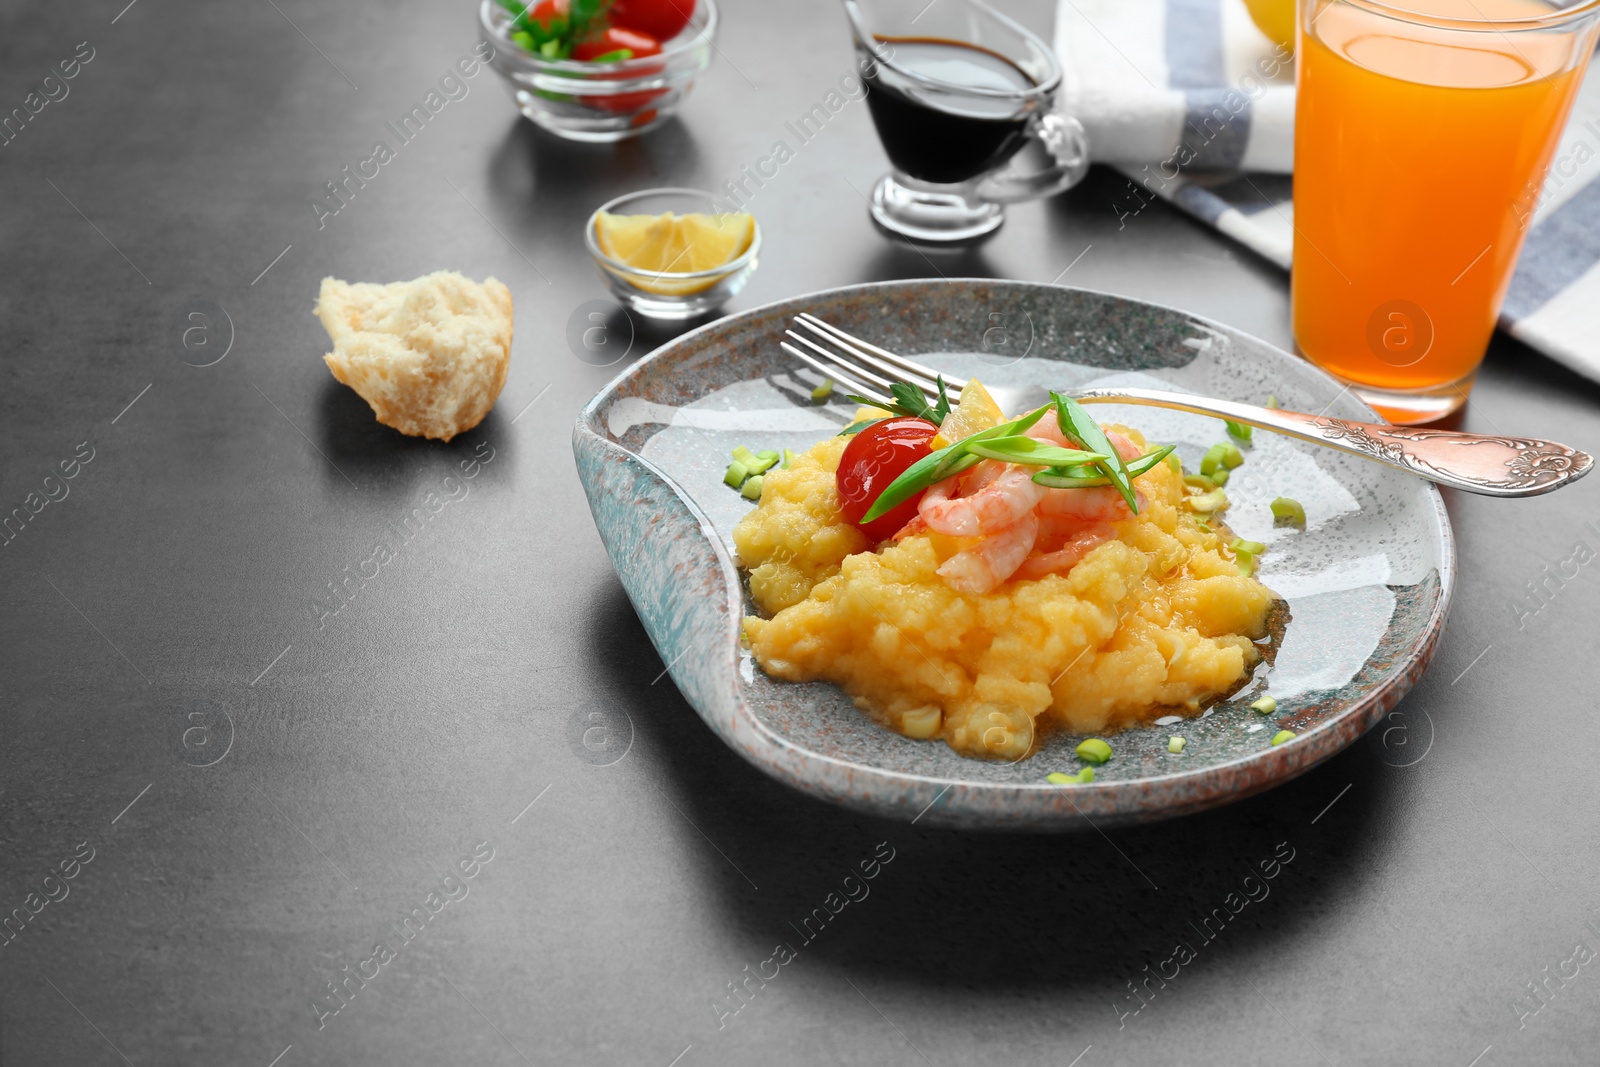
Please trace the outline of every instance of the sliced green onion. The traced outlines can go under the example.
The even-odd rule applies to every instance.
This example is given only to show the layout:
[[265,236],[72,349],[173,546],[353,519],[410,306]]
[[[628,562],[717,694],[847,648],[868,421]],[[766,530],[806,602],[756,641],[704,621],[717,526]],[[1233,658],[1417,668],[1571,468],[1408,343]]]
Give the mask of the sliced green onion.
[[790,469],[797,457],[793,451],[786,448],[782,450],[781,469]]
[[1170,736],[1167,746],[1168,752],[1174,754],[1181,754],[1187,744],[1186,739],[1180,736]]
[[1218,487],[1216,482],[1210,476],[1195,474],[1183,476],[1184,485],[1200,489],[1204,492],[1210,492]]
[[1165,459],[1165,461],[1175,474],[1181,477],[1183,476],[1183,469],[1181,459],[1175,452],[1169,451]]
[[631,48],[619,48],[593,57],[588,61],[601,63],[610,62],[621,62],[632,58],[634,53]]
[[1292,739],[1296,736],[1295,732],[1290,730],[1284,729],[1275,734],[1271,740],[1271,744],[1275,746],[1282,744]]
[[1230,437],[1242,442],[1248,443],[1252,440],[1253,426],[1228,420],[1224,420],[1226,432]]
[[1306,524],[1306,515],[1303,505],[1294,499],[1280,496],[1271,502],[1270,507],[1275,519],[1275,525],[1292,525],[1304,528]]
[[1137,499],[1132,488],[1130,474],[1120,455],[1096,420],[1080,405],[1070,398],[1052,391],[1050,395],[1056,404],[1058,425],[1064,436],[1089,451],[1103,454],[1106,458],[1096,462],[1103,474],[1108,477],[1133,512],[1138,513]]
[[1243,551],[1258,556],[1267,552],[1267,546],[1259,542],[1245,540],[1241,538],[1235,538],[1229,547],[1236,552]]
[[1230,473],[1228,469],[1224,467],[1216,470],[1209,476],[1215,486],[1222,487],[1226,485],[1230,477]]
[[1269,695],[1266,695],[1253,702],[1250,706],[1252,709],[1264,715],[1269,715],[1273,713],[1277,710],[1277,703],[1275,699]]
[[826,403],[833,393],[834,388],[834,384],[830,379],[821,385],[814,388],[811,393],[811,400],[813,404],[821,404]]
[[1106,741],[1098,738],[1089,738],[1077,745],[1075,750],[1078,757],[1086,762],[1094,764],[1102,764],[1108,761],[1112,756],[1112,749]]
[[723,481],[728,486],[738,490],[749,476],[749,470],[747,466],[736,460],[727,467]]
[[859,522],[870,522],[935,483],[980,463],[981,458],[967,453],[971,446],[993,438],[1017,435],[1034,425],[1050,408],[1047,404],[1024,417],[978,433],[930,454],[910,466],[886,487]]
[[1079,780],[1075,775],[1071,775],[1061,772],[1053,772],[1047,775],[1046,781],[1051,784],[1060,785],[1074,784]]
[[1000,461],[1029,465],[1056,467],[1069,465],[1095,463],[1106,458],[1104,454],[1064,448],[1024,435],[1012,435],[974,443],[967,449],[970,454]]
[[1202,459],[1200,473],[1209,476],[1221,468],[1234,469],[1245,461],[1242,452],[1232,442],[1222,442],[1212,446]]
[[731,455],[734,460],[742,464],[748,468],[754,465],[757,461],[756,454],[745,445],[738,445],[731,451]]
[[757,463],[750,466],[751,473],[757,475],[764,473],[780,462],[781,456],[779,452],[772,450],[762,450],[756,454]]
[[[1037,484],[1053,488],[1081,488],[1111,485],[1111,480],[1104,476],[1082,476],[1075,467],[1045,470],[1034,475],[1032,480]],[[1174,446],[1166,446],[1161,449],[1143,456],[1125,465],[1130,478],[1136,478],[1152,469],[1161,462],[1171,457]]]
[[747,479],[741,489],[741,496],[749,500],[759,500],[762,491],[763,477],[758,474]]
[[1188,497],[1185,501],[1192,511],[1204,513],[1210,513],[1224,509],[1228,506],[1228,500],[1224,490],[1219,488],[1208,493]]
[[1092,767],[1085,767],[1080,770],[1077,776],[1077,781],[1082,784],[1092,783],[1095,779],[1095,773]]
[[1236,569],[1241,576],[1250,577],[1255,574],[1257,554],[1246,551],[1235,551],[1235,563]]
[[1273,394],[1269,394],[1265,406],[1270,409],[1278,409],[1280,406],[1278,398]]

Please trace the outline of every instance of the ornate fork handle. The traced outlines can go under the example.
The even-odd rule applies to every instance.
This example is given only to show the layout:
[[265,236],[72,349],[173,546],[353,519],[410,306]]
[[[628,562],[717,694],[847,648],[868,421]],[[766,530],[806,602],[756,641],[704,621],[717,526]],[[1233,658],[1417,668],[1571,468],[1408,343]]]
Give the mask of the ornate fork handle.
[[1384,426],[1163,391],[1140,389],[1094,389],[1073,393],[1078,400],[1089,403],[1116,402],[1163,407],[1230,419],[1374,460],[1443,485],[1478,494],[1502,497],[1532,496],[1550,492],[1587,474],[1594,463],[1589,454],[1559,443],[1539,439],[1492,436],[1434,429]]

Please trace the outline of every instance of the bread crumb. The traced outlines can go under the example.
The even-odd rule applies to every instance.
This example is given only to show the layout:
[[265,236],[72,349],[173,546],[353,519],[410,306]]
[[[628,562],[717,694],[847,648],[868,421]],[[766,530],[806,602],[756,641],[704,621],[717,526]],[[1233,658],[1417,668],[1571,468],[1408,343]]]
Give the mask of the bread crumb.
[[405,434],[447,441],[479,424],[494,404],[506,380],[513,329],[513,300],[507,287],[491,276],[480,285],[454,271],[439,271],[411,281],[390,284],[348,283],[331,277],[323,278],[315,311],[333,342],[333,351],[323,356],[334,377],[368,402],[379,421]]

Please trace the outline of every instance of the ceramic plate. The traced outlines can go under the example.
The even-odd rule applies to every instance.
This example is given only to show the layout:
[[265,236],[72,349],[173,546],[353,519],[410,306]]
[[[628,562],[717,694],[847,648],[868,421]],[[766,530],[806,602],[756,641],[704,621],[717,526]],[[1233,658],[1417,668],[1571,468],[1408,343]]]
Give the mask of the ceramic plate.
[[[738,643],[739,619],[752,611],[731,547],[731,530],[751,505],[720,482],[733,446],[802,450],[845,425],[855,407],[841,400],[818,408],[808,398],[821,379],[780,351],[778,343],[791,316],[807,310],[859,336],[952,373],[1003,385],[1065,388],[1141,385],[1259,403],[1274,393],[1285,407],[1372,422],[1376,413],[1315,368],[1251,336],[1176,310],[1095,292],[1016,282],[942,279],[864,285],[797,298],[729,317],[690,332],[626,370],[587,405],[574,428],[576,462],[602,539],[643,625],[683,694],[720,739],[778,780],[830,801],[876,814],[960,828],[1065,830],[1172,817],[1239,799],[1303,773],[1356,740],[1400,700],[1428,664],[1442,626],[1455,574],[1452,537],[1439,492],[1429,484],[1374,463],[1258,431],[1254,447],[1229,484],[1229,524],[1240,536],[1268,543],[1259,578],[1279,594],[1272,653],[1245,688],[1201,718],[1125,731],[1093,783],[1059,788],[1044,782],[1048,771],[1075,768],[1077,735],[1058,733],[1017,764],[960,757],[943,743],[910,740],[872,722],[830,683],[780,683],[765,676]],[[1159,409],[1096,405],[1097,417],[1137,424],[1152,441],[1175,442],[1188,469],[1225,433],[1219,420]],[[1281,493],[1301,499],[1309,516],[1307,530],[1274,529],[1268,502]],[[1269,688],[1280,708],[1269,720],[1249,710],[1249,702]],[[1181,756],[1165,750],[1174,732],[1189,739]],[[1285,727],[1298,736],[1275,748],[1269,739]]]

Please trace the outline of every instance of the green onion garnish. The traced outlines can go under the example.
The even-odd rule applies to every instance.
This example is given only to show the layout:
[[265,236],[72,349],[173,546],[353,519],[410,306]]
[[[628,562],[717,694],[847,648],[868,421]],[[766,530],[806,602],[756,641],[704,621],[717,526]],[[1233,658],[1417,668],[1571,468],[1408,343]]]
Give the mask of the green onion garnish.
[[1132,488],[1130,475],[1121,457],[1100,426],[1080,404],[1070,398],[1052,391],[1051,396],[1056,405],[1058,425],[1064,436],[1088,451],[1103,454],[1106,458],[1096,464],[1115,487],[1133,512],[1138,513],[1137,499]]
[[1226,485],[1230,477],[1230,473],[1228,469],[1224,467],[1216,470],[1209,476],[1215,486],[1222,487]]
[[1279,409],[1280,406],[1278,398],[1273,394],[1269,394],[1265,406],[1270,409]]
[[1294,499],[1285,497],[1278,497],[1271,502],[1270,507],[1275,519],[1275,525],[1293,525],[1303,528],[1306,524],[1306,515],[1303,505]]
[[1228,504],[1228,500],[1224,490],[1219,488],[1207,493],[1188,497],[1185,501],[1192,511],[1204,513],[1209,513],[1224,509]]
[[1047,404],[1024,417],[978,433],[930,454],[910,466],[886,487],[860,521],[864,523],[870,522],[937,482],[961,472],[981,462],[981,458],[969,454],[970,447],[991,439],[1017,435],[1032,427],[1050,408]]
[[1185,485],[1200,489],[1204,492],[1209,492],[1218,487],[1216,482],[1210,477],[1205,475],[1194,474],[1184,476],[1183,481]]
[[1245,461],[1242,452],[1232,442],[1222,442],[1212,446],[1202,459],[1200,473],[1209,476],[1221,469],[1234,469]]
[[1253,430],[1252,426],[1224,419],[1228,436],[1242,442],[1248,443],[1252,440]]
[[1046,779],[1049,784],[1060,785],[1075,784],[1078,780],[1075,775],[1071,775],[1061,772],[1053,772],[1048,774]]
[[747,466],[736,460],[727,467],[723,481],[728,486],[738,490],[749,476],[749,470]]
[[1175,474],[1181,477],[1183,476],[1183,470],[1181,458],[1177,456],[1175,452],[1169,451],[1166,457],[1165,461]]
[[1102,764],[1108,761],[1112,756],[1112,749],[1106,741],[1098,738],[1089,738],[1077,745],[1075,751],[1079,758],[1091,764]]
[[1092,767],[1085,767],[1080,770],[1077,776],[1077,781],[1081,784],[1092,783],[1095,779],[1095,773]]
[[[1032,480],[1037,484],[1052,488],[1081,488],[1113,485],[1110,478],[1102,475],[1092,474],[1081,468],[1055,468],[1035,474]],[[1126,464],[1126,469],[1130,478],[1136,478],[1172,456],[1172,449],[1176,446],[1166,446],[1161,449],[1144,455]],[[1098,470],[1095,466],[1087,470]]]
[[1170,736],[1167,747],[1168,752],[1174,754],[1181,754],[1186,745],[1186,739],[1180,736]]
[[[821,385],[814,388],[811,393],[811,402],[814,404],[822,404],[826,403],[833,393],[834,385],[832,381],[828,380]],[[871,406],[879,406],[875,404]]]
[[1229,547],[1236,552],[1247,552],[1256,557],[1267,552],[1267,546],[1262,543],[1254,541],[1248,541],[1241,538],[1235,538]]
[[1277,708],[1277,703],[1275,699],[1269,695],[1266,695],[1253,702],[1250,706],[1252,709],[1264,715],[1269,715],[1275,712]]
[[1013,435],[976,442],[968,447],[969,454],[1000,461],[1029,465],[1056,467],[1094,463],[1107,457],[1100,453],[1067,449],[1024,435]]
[[785,447],[782,451],[781,469],[790,469],[795,461],[796,457],[795,453]]
[[742,464],[748,468],[754,466],[757,462],[757,458],[755,453],[745,445],[738,445],[731,451],[731,455],[734,460]]
[[1285,729],[1275,734],[1271,740],[1271,744],[1275,746],[1282,744],[1292,739],[1296,736],[1295,732]]
[[759,500],[761,495],[763,479],[761,475],[757,474],[747,479],[741,489],[741,496],[749,500]]

